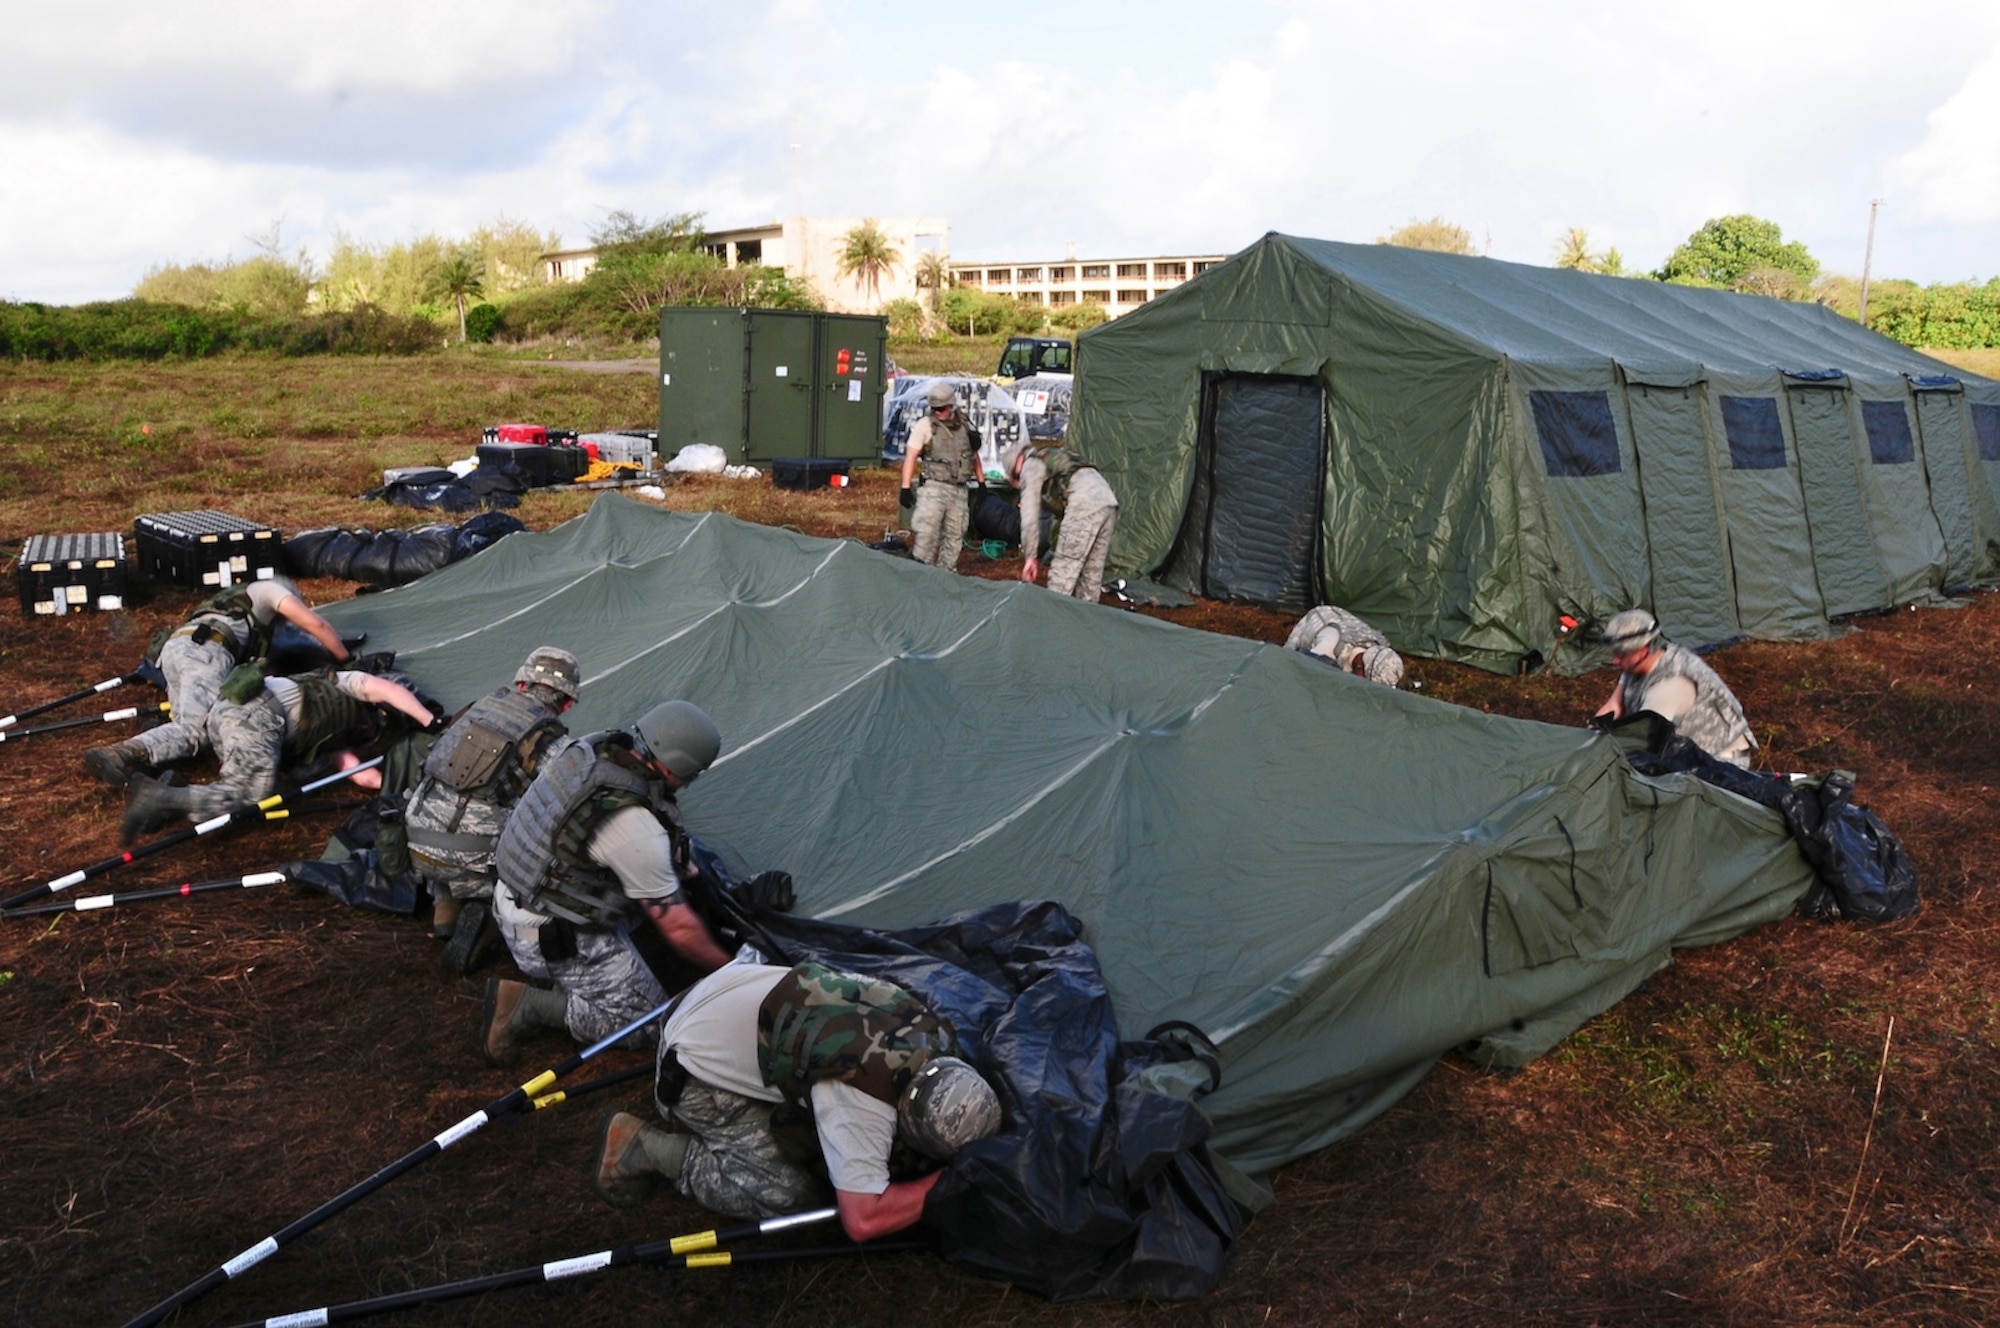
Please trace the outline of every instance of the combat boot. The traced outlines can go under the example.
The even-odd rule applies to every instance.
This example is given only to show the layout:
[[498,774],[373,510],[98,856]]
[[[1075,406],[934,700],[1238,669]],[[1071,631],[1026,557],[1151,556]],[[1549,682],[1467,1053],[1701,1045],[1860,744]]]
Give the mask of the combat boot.
[[127,802],[120,825],[122,845],[129,846],[142,835],[164,828],[190,811],[189,790],[143,774],[134,774],[127,786]]
[[593,1191],[606,1202],[616,1207],[634,1207],[646,1201],[661,1180],[678,1180],[684,1161],[690,1138],[625,1112],[610,1109],[600,1118],[597,1136],[597,1159],[592,1182]]
[[434,895],[432,929],[433,939],[447,941],[453,936],[461,910],[461,902],[440,885],[433,888],[444,892]]
[[494,956],[501,941],[489,901],[477,898],[464,901],[452,900],[457,907],[455,922],[444,952],[444,963],[454,972],[465,975],[475,971]]
[[561,991],[535,987],[514,980],[488,979],[481,1008],[480,1051],[487,1064],[502,1068],[512,1066],[519,1057],[518,1039],[522,1034],[539,1029],[561,1030],[565,1027],[566,1000]]
[[150,770],[151,762],[146,748],[131,739],[114,744],[89,748],[84,755],[83,764],[92,776],[113,787],[126,787],[133,776]]

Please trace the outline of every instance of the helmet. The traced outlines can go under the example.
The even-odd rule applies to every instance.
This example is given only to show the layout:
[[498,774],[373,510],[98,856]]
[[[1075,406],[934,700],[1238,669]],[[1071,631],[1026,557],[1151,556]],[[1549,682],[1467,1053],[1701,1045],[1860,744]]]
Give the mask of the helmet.
[[1015,466],[1031,451],[1031,444],[1028,438],[1023,437],[1004,452],[1000,459],[1002,470],[1009,482],[1019,484]]
[[1362,672],[1370,681],[1394,688],[1399,684],[1404,672],[1404,664],[1399,654],[1387,646],[1373,646],[1365,649],[1361,654]]
[[944,406],[957,406],[957,393],[950,383],[942,379],[931,381],[927,391],[927,401],[932,409]]
[[632,729],[637,752],[669,770],[679,783],[688,783],[710,766],[720,752],[721,736],[715,724],[703,710],[689,702],[674,700],[658,704],[641,717]]
[[1658,639],[1660,632],[1659,624],[1653,614],[1643,609],[1631,609],[1615,615],[1604,629],[1604,641],[1615,654],[1631,654],[1651,645]]
[[580,684],[580,670],[576,658],[568,652],[555,647],[543,646],[532,650],[514,676],[514,683],[524,685],[542,685],[558,693],[566,700],[576,701]]
[[993,1089],[973,1067],[958,1057],[943,1056],[932,1059],[921,1068],[897,1100],[899,1133],[916,1151],[938,1160],[948,1159],[966,1145],[999,1132],[1002,1111]]

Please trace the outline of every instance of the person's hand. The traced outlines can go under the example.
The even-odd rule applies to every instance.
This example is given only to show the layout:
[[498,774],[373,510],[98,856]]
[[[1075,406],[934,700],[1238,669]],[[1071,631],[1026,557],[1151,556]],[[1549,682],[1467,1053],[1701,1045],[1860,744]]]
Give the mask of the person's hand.
[[1032,584],[1039,580],[1040,566],[1038,559],[1031,555],[1024,560],[1021,576],[1021,581]]
[[915,501],[915,489],[911,486],[905,485],[900,489],[899,506],[904,509],[912,509]]

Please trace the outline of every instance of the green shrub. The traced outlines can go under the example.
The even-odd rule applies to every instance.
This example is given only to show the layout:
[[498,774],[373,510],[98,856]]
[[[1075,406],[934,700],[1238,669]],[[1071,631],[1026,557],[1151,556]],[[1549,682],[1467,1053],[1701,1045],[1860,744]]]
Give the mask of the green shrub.
[[432,348],[439,336],[435,328],[425,321],[386,314],[369,306],[339,313],[258,316],[236,310],[198,309],[179,304],[140,300],[120,300],[69,306],[0,302],[0,357],[50,361],[199,359],[234,350],[260,350],[292,355],[325,354],[408,354]]
[[466,314],[466,338],[471,341],[485,343],[493,341],[505,322],[501,309],[492,304],[482,303],[471,308]]

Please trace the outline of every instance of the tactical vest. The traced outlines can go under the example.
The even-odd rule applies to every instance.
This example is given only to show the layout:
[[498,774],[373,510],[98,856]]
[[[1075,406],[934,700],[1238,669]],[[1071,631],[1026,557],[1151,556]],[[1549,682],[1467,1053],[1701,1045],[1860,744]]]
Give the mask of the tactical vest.
[[1076,471],[1094,468],[1078,454],[1065,447],[1037,448],[1033,454],[1034,459],[1041,461],[1047,471],[1040,502],[1045,509],[1059,519],[1064,515],[1071,481]]
[[760,1006],[758,1020],[759,1067],[766,1082],[794,1104],[807,1104],[812,1084],[829,1078],[843,1081],[892,1107],[917,1070],[934,1057],[956,1054],[955,1031],[916,996],[893,982],[840,971],[809,961],[797,965],[773,987]]
[[[433,746],[423,765],[423,777],[409,802],[413,812],[422,805],[428,813],[408,820],[408,839],[413,848],[484,854],[492,852],[498,834],[462,834],[460,826],[475,803],[500,812],[512,807],[535,777],[541,759],[553,743],[567,732],[550,708],[514,687],[505,687],[472,703]],[[450,804],[449,812],[429,807],[434,803]]]
[[[194,608],[177,634],[192,629],[198,640],[218,639],[226,643],[238,664],[268,654],[271,631],[257,622],[247,584],[240,583],[220,591]],[[239,643],[229,627],[240,627],[245,633],[245,642]]]
[[375,706],[343,691],[332,671],[317,670],[290,679],[300,688],[300,713],[287,744],[295,762],[308,765],[330,746],[366,745],[381,733],[381,715]]
[[969,424],[960,416],[952,425],[943,425],[933,417],[928,420],[928,441],[921,460],[922,476],[925,482],[963,485],[979,475],[977,443]]
[[572,740],[561,740],[543,755],[538,776],[519,799],[496,846],[495,863],[499,876],[528,910],[584,926],[611,926],[624,922],[632,908],[615,873],[591,860],[588,848],[598,826],[611,814],[630,806],[646,806],[657,816],[672,840],[674,866],[681,869],[687,858],[687,836],[676,804],[663,787],[617,757],[631,753],[631,736],[618,731],[603,731]]
[[1697,699],[1675,724],[1675,731],[1714,756],[1719,756],[1744,738],[1752,749],[1757,745],[1740,704],[1717,673],[1698,656],[1681,645],[1663,642],[1659,648],[1663,655],[1644,676],[1627,674],[1621,684],[1625,713],[1630,714],[1647,708],[1645,698],[1653,687],[1672,678],[1685,677],[1694,684]]

